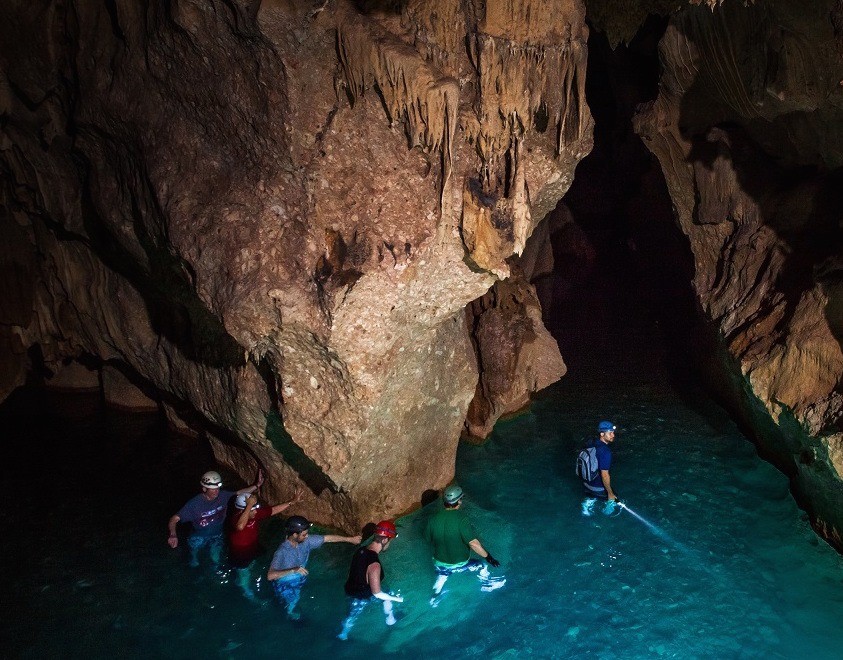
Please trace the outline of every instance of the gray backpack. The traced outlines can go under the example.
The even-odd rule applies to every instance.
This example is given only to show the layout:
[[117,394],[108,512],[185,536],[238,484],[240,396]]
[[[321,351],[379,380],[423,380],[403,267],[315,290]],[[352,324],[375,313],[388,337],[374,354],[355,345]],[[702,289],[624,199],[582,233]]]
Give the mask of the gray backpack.
[[584,482],[590,482],[598,475],[598,463],[596,453],[596,447],[591,446],[581,449],[577,456],[576,467],[576,473]]

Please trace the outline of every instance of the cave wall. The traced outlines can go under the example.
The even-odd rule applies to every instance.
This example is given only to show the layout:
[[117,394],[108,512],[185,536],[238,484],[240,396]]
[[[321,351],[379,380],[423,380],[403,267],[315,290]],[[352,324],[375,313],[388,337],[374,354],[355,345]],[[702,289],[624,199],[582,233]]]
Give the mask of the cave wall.
[[689,240],[695,267],[693,283],[703,312],[710,320],[716,347],[711,354],[712,368],[741,418],[752,428],[761,452],[790,475],[795,493],[811,515],[815,527],[839,548],[843,548],[843,460],[842,325],[843,266],[841,246],[843,139],[842,3],[827,1],[792,2],[759,0],[753,4],[727,2],[717,9],[687,8],[673,15],[659,47],[663,70],[658,99],[640,108],[634,126],[661,164],[679,225]]
[[473,442],[484,441],[491,433],[495,423],[500,417],[520,411],[529,405],[531,393],[541,390],[564,376],[567,370],[555,340],[545,329],[542,310],[550,311],[554,303],[552,299],[541,301],[534,282],[553,273],[555,265],[551,233],[559,224],[558,217],[565,205],[561,204],[545,218],[531,235],[521,256],[510,260],[510,277],[497,282],[489,291],[466,307],[466,321],[469,325],[477,359],[479,376],[474,397],[469,405],[463,431],[464,438]]
[[[592,121],[584,98],[587,31],[582,3],[543,0],[360,2],[216,1],[116,2],[6,2],[0,12],[0,230],[2,395],[23,382],[35,345],[50,370],[82,355],[119,365],[156,389],[173,423],[207,432],[218,458],[251,480],[258,461],[268,469],[268,497],[285,497],[297,484],[308,486],[305,514],[347,528],[410,508],[426,489],[442,487],[452,478],[457,441],[491,344],[472,337],[465,307],[517,270],[510,258],[523,252],[534,227],[568,189],[576,164],[591,148]],[[541,378],[526,377],[480,420],[487,430],[498,415],[565,371],[557,348],[541,324],[537,305],[529,300],[514,310],[531,328],[517,343],[527,350],[510,368],[532,375],[534,362],[544,360]]]

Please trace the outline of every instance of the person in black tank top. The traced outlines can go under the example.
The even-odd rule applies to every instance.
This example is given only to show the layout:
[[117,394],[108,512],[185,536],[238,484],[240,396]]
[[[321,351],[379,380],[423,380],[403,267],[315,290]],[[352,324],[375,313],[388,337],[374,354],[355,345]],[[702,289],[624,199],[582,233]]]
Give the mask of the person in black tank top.
[[353,556],[348,579],[345,585],[345,592],[350,599],[348,615],[344,621],[342,630],[337,638],[346,640],[357,619],[368,604],[376,599],[382,601],[387,625],[393,625],[396,621],[393,611],[393,602],[403,602],[403,598],[382,591],[384,573],[378,554],[388,547],[393,539],[397,537],[397,531],[393,522],[386,519],[377,525],[374,538],[368,546],[358,549]]
[[345,585],[345,592],[350,597],[360,599],[367,599],[372,597],[373,595],[368,579],[368,573],[369,567],[376,562],[380,566],[379,575],[379,581],[383,581],[384,574],[377,552],[368,547],[364,547],[357,550],[354,555],[352,561],[348,579]]

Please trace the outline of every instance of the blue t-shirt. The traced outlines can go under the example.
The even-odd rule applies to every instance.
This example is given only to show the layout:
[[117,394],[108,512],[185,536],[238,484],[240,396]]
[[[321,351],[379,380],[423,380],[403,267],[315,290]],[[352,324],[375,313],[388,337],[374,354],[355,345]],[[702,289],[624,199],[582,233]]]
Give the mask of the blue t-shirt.
[[590,446],[595,447],[598,466],[598,471],[594,478],[589,482],[590,490],[601,492],[606,492],[599,472],[603,470],[609,471],[611,469],[612,455],[609,445],[599,439],[591,441]]
[[289,540],[285,540],[278,548],[274,555],[269,568],[277,571],[306,566],[309,557],[310,551],[319,547],[324,543],[325,536],[319,535],[309,535],[304,541],[293,547]]
[[203,536],[214,536],[222,534],[229,501],[234,494],[230,491],[220,490],[217,497],[211,501],[207,500],[203,494],[199,494],[188,501],[176,514],[181,521],[192,523],[194,535]]

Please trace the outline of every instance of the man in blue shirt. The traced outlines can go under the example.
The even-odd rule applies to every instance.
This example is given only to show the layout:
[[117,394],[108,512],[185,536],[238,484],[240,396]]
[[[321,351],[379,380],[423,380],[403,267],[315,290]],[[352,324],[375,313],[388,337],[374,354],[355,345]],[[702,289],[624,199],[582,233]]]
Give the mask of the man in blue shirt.
[[611,421],[601,421],[598,426],[599,437],[592,441],[589,446],[595,448],[598,467],[597,474],[589,481],[583,481],[585,493],[585,498],[582,504],[582,514],[590,517],[598,500],[604,500],[605,504],[603,512],[607,515],[613,513],[618,499],[611,486],[610,472],[612,464],[612,456],[610,445],[614,442],[616,426]]
[[224,523],[230,498],[236,494],[244,493],[251,494],[263,483],[263,472],[259,470],[256,483],[235,493],[222,489],[222,479],[217,471],[208,471],[201,478],[202,493],[190,499],[168,522],[169,537],[167,542],[172,549],[178,546],[177,526],[178,522],[191,522],[193,531],[187,540],[191,555],[190,565],[194,567],[198,566],[198,551],[207,545],[214,567],[218,566],[223,544]]
[[302,516],[294,515],[288,519],[285,525],[286,540],[280,544],[270,564],[267,576],[268,581],[272,582],[279,601],[286,606],[286,611],[291,620],[300,620],[300,614],[294,610],[300,598],[301,590],[308,576],[306,566],[311,550],[321,547],[323,543],[342,542],[358,544],[363,540],[360,535],[349,537],[333,535],[309,535],[311,523]]

